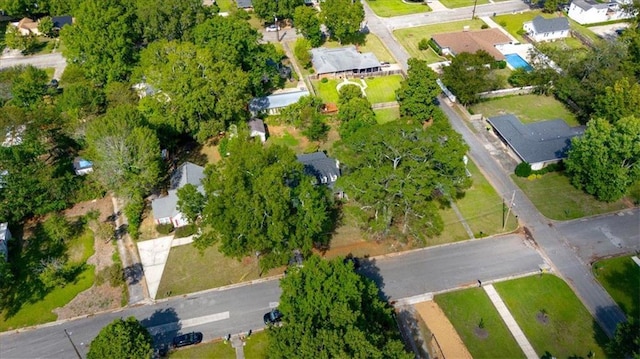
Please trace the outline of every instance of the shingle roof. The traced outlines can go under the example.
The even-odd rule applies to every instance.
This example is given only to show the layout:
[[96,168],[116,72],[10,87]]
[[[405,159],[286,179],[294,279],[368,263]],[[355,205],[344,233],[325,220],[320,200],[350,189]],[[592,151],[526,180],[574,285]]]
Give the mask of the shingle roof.
[[315,48],[311,50],[313,66],[317,74],[331,73],[358,70],[362,70],[371,68],[380,67],[380,62],[372,52],[364,53],[359,53],[353,45],[340,48]]
[[336,159],[330,158],[323,152],[316,152],[314,153],[297,155],[297,160],[303,164],[305,174],[315,177],[318,183],[323,183],[322,178],[327,178],[325,183],[332,187],[335,181],[340,175],[339,163]]
[[570,28],[568,20],[566,17],[559,17],[548,19],[543,18],[542,16],[538,15],[532,21],[533,28],[534,28],[536,33],[540,34],[556,32],[569,30]]
[[572,138],[584,134],[585,126],[569,127],[563,120],[558,119],[528,124],[522,124],[516,116],[510,114],[489,118],[488,121],[499,134],[518,155],[523,160],[530,163],[534,163],[555,160],[565,158]]
[[263,120],[259,119],[253,119],[248,122],[248,125],[251,131],[259,132],[260,133],[266,133],[265,125],[264,124]]
[[251,8],[253,7],[252,2],[252,0],[236,0],[237,7],[240,8]]
[[584,10],[588,11],[592,8],[604,9],[609,7],[610,6],[606,3],[599,3],[595,1],[587,0],[573,0],[572,3]]
[[52,18],[53,26],[54,28],[58,28],[60,29],[66,25],[72,25],[73,20],[71,16],[67,15],[64,15],[60,16],[53,16]]
[[431,38],[442,48],[447,48],[451,49],[454,55],[465,52],[470,53],[475,53],[479,50],[483,50],[487,52],[497,60],[504,60],[504,55],[496,49],[494,45],[510,43],[512,40],[498,29],[493,28],[484,30],[434,34]]
[[196,186],[199,192],[204,193],[204,188],[201,182],[205,177],[204,174],[204,168],[189,162],[185,162],[175,171],[170,180],[170,187],[167,196],[156,199],[152,201],[152,209],[155,220],[156,219],[176,216],[179,212],[177,208],[178,197],[177,194],[177,189],[189,184]]
[[249,110],[254,113],[257,113],[265,110],[282,108],[298,102],[301,97],[310,95],[309,91],[305,90],[300,90],[302,91],[289,92],[271,95],[266,97],[255,98],[250,101],[249,106]]

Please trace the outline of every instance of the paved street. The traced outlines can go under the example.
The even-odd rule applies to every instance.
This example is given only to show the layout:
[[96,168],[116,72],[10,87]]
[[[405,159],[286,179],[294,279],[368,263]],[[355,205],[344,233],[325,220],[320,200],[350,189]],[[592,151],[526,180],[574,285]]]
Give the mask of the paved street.
[[[176,333],[194,330],[202,331],[206,340],[257,329],[263,327],[262,317],[279,299],[280,291],[277,280],[270,280],[265,282],[226,290],[215,290],[175,298],[152,305],[134,307],[114,313],[98,314],[88,318],[44,326],[38,329],[0,333],[0,358],[70,358],[75,356],[74,349],[64,331],[66,328],[81,355],[86,355],[88,345],[101,328],[116,318],[134,315],[150,328],[158,342],[168,342]],[[486,281],[538,271],[543,260],[535,250],[528,246],[521,236],[512,235],[503,237],[470,241],[414,251],[409,253],[364,261],[362,271],[382,285],[383,294],[393,300],[420,294],[476,284],[477,278]]]
[[54,68],[55,70],[53,77],[59,80],[67,64],[65,59],[61,53],[55,53],[51,54],[34,56],[25,56],[0,58],[0,69],[21,65],[32,65],[38,68]]

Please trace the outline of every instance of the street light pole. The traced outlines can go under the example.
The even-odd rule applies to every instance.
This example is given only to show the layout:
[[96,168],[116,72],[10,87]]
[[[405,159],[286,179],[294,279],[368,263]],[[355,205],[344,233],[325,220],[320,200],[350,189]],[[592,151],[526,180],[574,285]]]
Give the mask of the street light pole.
[[476,8],[477,4],[477,0],[474,0],[474,5],[472,13],[472,17],[471,19],[472,21],[475,17]]
[[280,41],[279,34],[279,27],[277,17],[275,13],[274,16],[276,31],[276,35],[278,43]]

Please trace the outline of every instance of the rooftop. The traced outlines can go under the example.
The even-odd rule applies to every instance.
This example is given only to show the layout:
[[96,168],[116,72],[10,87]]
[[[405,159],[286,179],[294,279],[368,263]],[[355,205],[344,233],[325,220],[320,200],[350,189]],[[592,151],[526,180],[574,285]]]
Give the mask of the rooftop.
[[266,97],[254,98],[249,104],[249,110],[254,113],[266,110],[282,108],[293,104],[298,102],[301,97],[310,95],[309,91],[305,90],[300,90],[298,91],[281,93],[277,94],[270,95]]
[[434,34],[432,37],[441,48],[449,48],[455,54],[466,52],[469,53],[475,53],[480,50],[486,51],[497,60],[504,60],[504,55],[495,48],[496,45],[510,43],[511,39],[499,30],[494,28],[475,31],[465,31],[449,33]]
[[521,159],[529,163],[535,163],[560,159],[565,158],[571,142],[572,138],[584,134],[585,126],[569,127],[563,120],[558,119],[528,124],[524,124],[515,116],[510,114],[489,118],[488,121],[493,127],[508,144],[518,155]]
[[242,9],[245,8],[251,8],[253,7],[252,0],[236,0],[237,7]]
[[356,70],[362,70],[371,68],[380,67],[380,62],[372,52],[365,53],[361,53],[352,45],[339,48],[324,48],[326,47],[315,48],[311,50],[313,67],[318,74],[341,72]]
[[151,202],[153,214],[156,219],[176,216],[179,212],[177,208],[178,197],[177,194],[177,189],[189,184],[196,186],[199,192],[204,193],[204,189],[201,181],[205,178],[204,173],[204,168],[189,162],[185,162],[175,171],[170,180],[170,188],[167,196],[155,199]]
[[303,164],[305,174],[315,177],[318,183],[328,184],[331,188],[340,175],[339,163],[336,159],[330,158],[323,152],[316,152],[314,153],[296,155],[299,162]]
[[541,17],[543,16],[538,15],[531,21],[536,33],[547,33],[565,31],[569,30],[570,28],[568,19],[565,17],[559,17],[548,19]]
[[609,4],[605,3],[600,3],[596,1],[590,0],[573,0],[572,3],[573,4],[579,7],[584,10],[588,10],[592,8],[594,8],[605,9],[609,7]]

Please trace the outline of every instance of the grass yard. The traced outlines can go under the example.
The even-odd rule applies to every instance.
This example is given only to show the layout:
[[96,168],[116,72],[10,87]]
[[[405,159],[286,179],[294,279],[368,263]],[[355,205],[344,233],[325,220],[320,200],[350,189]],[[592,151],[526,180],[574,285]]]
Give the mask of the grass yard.
[[568,177],[564,173],[554,172],[543,175],[543,177],[535,180],[530,180],[512,175],[511,177],[515,182],[526,194],[540,212],[548,218],[556,220],[568,220],[617,211],[627,207],[622,200],[610,203],[597,201],[594,197],[572,186]]
[[482,288],[473,288],[464,290],[452,292],[435,296],[434,300],[446,315],[460,336],[473,358],[525,358],[524,354],[511,334],[497,311]]
[[400,118],[399,107],[390,107],[392,108],[375,109],[374,112],[376,116],[376,119],[378,124],[382,124],[390,122],[396,120]]
[[587,310],[565,282],[553,275],[534,276],[498,283],[494,285],[497,290],[538,355],[558,358],[579,357],[586,358],[590,352],[597,358],[606,358],[602,346],[608,340],[605,334]]
[[551,96],[529,94],[527,95],[519,95],[496,98],[476,104],[470,107],[471,111],[476,114],[481,114],[487,117],[491,117],[506,114],[512,114],[518,117],[524,123],[529,123],[560,118],[564,120],[569,126],[578,126],[579,124],[575,115],[566,108],[562,103]]
[[457,8],[473,6],[474,6],[474,4],[480,5],[487,4],[490,2],[487,0],[478,0],[477,2],[474,0],[440,0],[440,1],[445,7],[450,8]]
[[640,318],[640,267],[631,258],[631,256],[620,257],[602,260],[593,264],[592,269],[594,275],[629,318]]
[[430,39],[433,34],[462,31],[465,26],[469,26],[471,30],[480,30],[484,22],[479,19],[451,22],[396,30],[393,33],[396,38],[412,57],[427,61],[429,63],[444,61],[447,59],[439,56],[430,48],[423,51],[418,49],[418,43],[423,39]]
[[[231,0],[216,0],[215,2],[216,4],[219,8],[220,12],[228,12],[235,7]],[[240,10],[243,11],[245,10]]]
[[[396,100],[395,95],[395,90],[399,88],[400,84],[403,79],[401,75],[390,75],[371,78],[366,78],[367,89],[365,91],[369,100],[373,104],[378,103],[391,102]],[[339,83],[343,81],[339,79],[331,79],[324,83],[319,80],[313,80],[312,83],[317,92],[318,96],[326,103],[337,103],[339,98],[338,92],[336,88]],[[353,82],[360,83],[360,79],[349,79]]]
[[569,18],[569,21],[571,29],[590,39],[594,45],[599,43],[604,40],[597,35],[597,34],[592,31],[586,26],[580,24],[573,20]]
[[337,104],[338,100],[338,93],[336,87],[340,80],[333,79],[329,79],[326,83],[319,80],[311,80],[312,85],[316,90],[317,95],[322,99],[324,103],[332,103]]
[[430,7],[425,3],[406,3],[401,0],[367,0],[367,2],[371,8],[378,16],[385,17],[390,17],[431,11]]
[[358,49],[361,53],[372,52],[376,57],[379,61],[392,63],[396,63],[395,59],[377,36],[369,32],[366,36],[364,45],[359,45]]
[[503,216],[502,199],[491,185],[478,169],[474,162],[470,160],[467,165],[467,167],[472,176],[473,184],[471,188],[466,192],[464,197],[456,202],[459,209],[465,219],[476,237],[482,237],[503,232],[505,231],[509,232],[517,229],[517,221],[514,215],[510,214],[505,227],[504,231],[502,223]]
[[244,353],[246,358],[255,359],[263,359],[267,358],[268,334],[265,330],[260,332],[254,333],[246,340],[246,344],[244,348]]
[[[216,245],[207,248],[202,255],[193,245],[183,245],[171,249],[157,294],[157,299],[213,288],[219,287],[260,278],[260,268],[255,258],[247,257],[240,261],[223,256],[218,250]],[[275,269],[263,274],[264,277],[282,273],[282,269]],[[217,268],[224,268],[224,270],[214,270]]]
[[269,141],[273,144],[277,144],[288,147],[294,147],[298,146],[299,142],[299,140],[292,135],[292,134],[287,131],[285,131],[283,135],[280,137],[269,137]]
[[521,42],[525,42],[524,38],[517,32],[523,29],[523,24],[526,22],[532,21],[535,17],[539,15],[545,18],[553,18],[558,16],[554,14],[545,13],[540,10],[535,10],[512,14],[499,15],[491,18],[498,24],[503,27],[513,36]]
[[174,359],[189,359],[193,358],[204,359],[236,359],[236,354],[235,349],[231,347],[230,343],[225,343],[221,341],[205,343],[173,351],[169,353],[169,358]]

